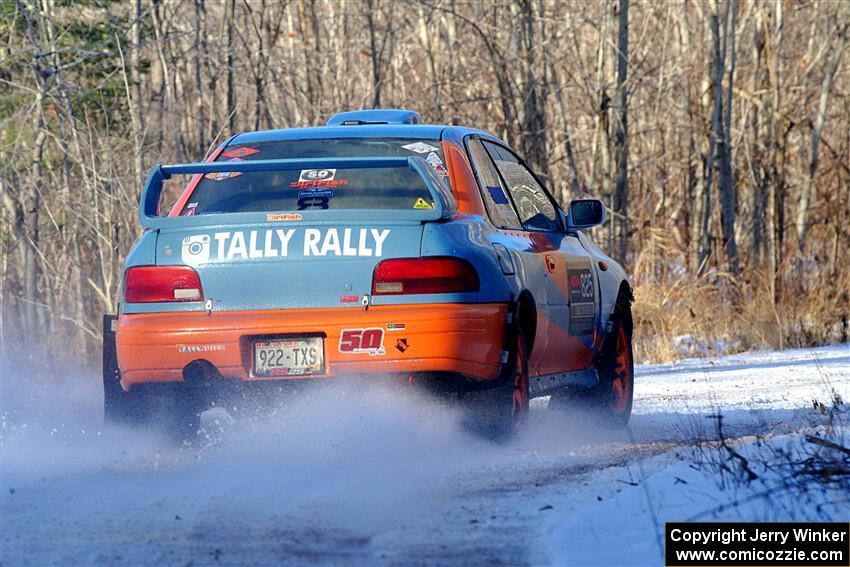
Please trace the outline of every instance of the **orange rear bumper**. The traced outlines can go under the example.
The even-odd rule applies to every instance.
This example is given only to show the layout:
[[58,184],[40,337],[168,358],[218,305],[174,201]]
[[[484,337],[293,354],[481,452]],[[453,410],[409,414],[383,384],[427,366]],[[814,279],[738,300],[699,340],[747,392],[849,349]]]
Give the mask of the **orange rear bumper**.
[[[352,374],[383,374],[433,372],[452,372],[482,380],[495,378],[499,370],[507,306],[503,304],[422,304],[414,305],[373,306],[368,309],[315,309],[260,311],[123,314],[119,317],[116,337],[118,360],[123,385],[126,389],[137,383],[183,381],[183,367],[200,358],[212,363],[223,376],[248,381],[270,379],[252,376],[251,338],[262,335],[324,334],[325,372],[315,378]],[[384,328],[384,354],[340,353],[339,343],[342,329]],[[304,378],[298,376],[272,377],[272,379]]]

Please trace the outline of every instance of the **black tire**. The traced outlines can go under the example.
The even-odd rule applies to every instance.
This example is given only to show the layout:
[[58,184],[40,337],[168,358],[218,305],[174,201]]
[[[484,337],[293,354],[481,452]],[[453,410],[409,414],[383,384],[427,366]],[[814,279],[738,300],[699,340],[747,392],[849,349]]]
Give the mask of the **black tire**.
[[528,391],[528,370],[527,347],[522,331],[518,328],[511,331],[511,337],[508,344],[514,345],[509,350],[508,361],[503,367],[502,373],[493,387],[485,389],[466,391],[461,399],[468,413],[466,425],[474,433],[484,438],[498,442],[505,441],[521,429],[527,420],[529,396]]
[[194,439],[200,426],[200,415],[203,407],[197,396],[198,392],[182,382],[146,384],[139,388],[145,388],[140,392],[144,397],[143,405],[145,414],[144,420],[146,428],[175,442],[180,443]]
[[110,425],[151,430],[174,441],[179,442],[191,440],[196,434],[200,424],[201,403],[193,390],[183,383],[143,384],[126,391],[121,386],[115,342],[115,334],[111,327],[115,316],[104,316],[103,343],[103,359],[104,423]]
[[561,411],[575,409],[586,412],[600,426],[615,428],[624,428],[628,423],[632,409],[634,390],[634,366],[632,344],[632,325],[631,312],[628,302],[619,302],[612,319],[612,329],[606,338],[600,353],[594,362],[599,378],[599,384],[592,389],[574,391],[566,390],[554,392],[550,400],[550,407]]

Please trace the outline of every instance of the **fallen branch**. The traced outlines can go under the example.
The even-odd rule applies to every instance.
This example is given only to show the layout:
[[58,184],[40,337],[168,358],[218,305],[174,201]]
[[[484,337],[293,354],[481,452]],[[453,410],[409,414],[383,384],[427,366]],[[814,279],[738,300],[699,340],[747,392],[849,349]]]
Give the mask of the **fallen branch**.
[[806,441],[820,446],[842,452],[849,456],[850,456],[850,448],[845,447],[841,445],[828,440],[817,437],[810,435],[806,435],[805,438]]

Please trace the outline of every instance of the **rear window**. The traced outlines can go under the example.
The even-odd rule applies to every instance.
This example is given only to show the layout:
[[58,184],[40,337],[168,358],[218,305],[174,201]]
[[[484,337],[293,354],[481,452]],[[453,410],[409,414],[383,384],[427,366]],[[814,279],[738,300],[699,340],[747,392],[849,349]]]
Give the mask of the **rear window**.
[[[291,211],[314,209],[429,209],[433,207],[432,197],[424,181],[418,173],[409,168],[381,168],[305,169],[287,171],[211,173],[204,176],[180,212],[184,215],[239,212]],[[350,157],[421,157],[438,176],[447,176],[440,142],[436,140],[417,140],[386,138],[364,138],[360,139],[322,139],[275,141],[227,146],[215,161]]]

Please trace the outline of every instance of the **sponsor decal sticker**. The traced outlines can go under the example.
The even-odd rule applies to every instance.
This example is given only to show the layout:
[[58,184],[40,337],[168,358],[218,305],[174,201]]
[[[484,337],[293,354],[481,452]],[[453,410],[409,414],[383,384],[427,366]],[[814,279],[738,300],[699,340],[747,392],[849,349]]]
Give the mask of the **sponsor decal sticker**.
[[439,156],[434,152],[428,154],[426,159],[427,163],[440,175],[446,176],[448,175],[443,162]]
[[300,214],[294,213],[284,213],[280,214],[267,214],[267,222],[278,221],[301,221],[304,217]]
[[374,256],[378,257],[382,256],[383,243],[392,231],[388,229],[379,230],[373,229],[343,229],[341,238],[339,229],[333,228],[323,232],[318,229],[306,229],[304,236],[303,256]]
[[217,181],[221,181],[237,177],[243,174],[240,172],[217,172],[213,173],[209,173],[205,175],[205,178],[210,180]]
[[179,344],[177,347],[179,352],[184,353],[191,353],[224,351],[226,349],[226,345],[222,344],[211,344],[189,345]]
[[240,147],[222,153],[221,155],[225,157],[234,158],[242,158],[246,156],[252,155],[260,152],[260,150],[254,148],[246,147]]
[[309,189],[305,190],[299,191],[298,196],[299,198],[312,197],[332,197],[334,194],[334,190],[330,189]]
[[184,262],[198,264],[208,263],[210,256],[210,235],[193,235],[183,238],[181,250],[182,248],[181,256]]
[[333,187],[338,187],[348,185],[349,181],[345,179],[337,179],[333,180],[297,181],[290,182],[290,188],[303,189]]
[[[184,238],[182,242],[182,258],[185,263],[192,265],[207,263],[212,260],[223,261],[288,257],[291,250],[293,255],[313,256],[382,257],[384,244],[391,233],[390,229],[349,228],[339,229],[335,228],[325,229],[309,228],[303,231],[293,228],[286,229],[266,229],[216,232],[212,234],[191,235]],[[276,215],[295,218],[268,219],[271,220],[301,220],[301,215]]]
[[390,332],[396,332],[403,331],[407,328],[406,327],[405,323],[388,323],[387,326],[387,331]]
[[409,347],[408,340],[405,338],[401,338],[396,341],[395,349],[396,348],[399,352],[404,353]]
[[333,180],[337,169],[307,169],[300,171],[299,182],[305,182],[328,181]]
[[570,333],[576,335],[585,335],[593,332],[596,312],[595,290],[592,272],[588,261],[587,265],[572,266],[568,265],[567,276],[570,304]]
[[341,331],[339,346],[340,353],[353,353],[357,354],[364,353],[371,355],[384,355],[385,351],[383,343],[384,335],[384,330],[380,328],[369,328],[365,329],[345,329]]
[[359,295],[343,295],[339,297],[340,303],[359,303],[360,299]]
[[423,153],[434,152],[438,150],[438,148],[428,144],[421,142],[417,142],[401,146],[402,148],[417,153]]
[[324,210],[329,208],[329,203],[330,197],[322,196],[309,196],[299,198],[297,202],[297,209],[301,211],[313,208],[316,208]]
[[494,204],[501,205],[505,205],[509,204],[507,197],[502,187],[497,186],[493,187],[487,186],[487,190]]
[[433,209],[434,205],[419,197],[415,202],[413,206],[414,209],[427,210]]

